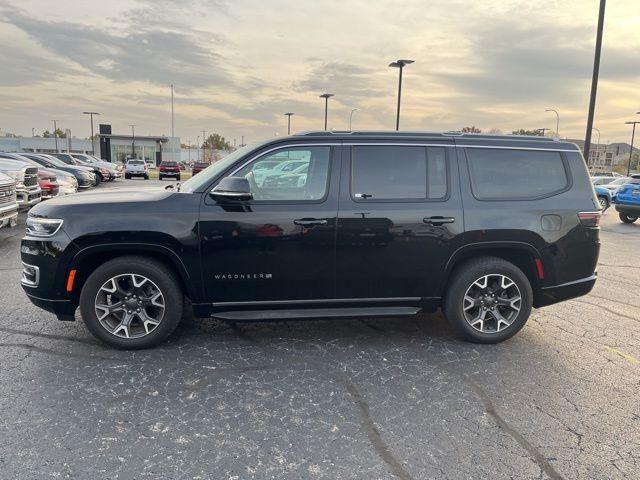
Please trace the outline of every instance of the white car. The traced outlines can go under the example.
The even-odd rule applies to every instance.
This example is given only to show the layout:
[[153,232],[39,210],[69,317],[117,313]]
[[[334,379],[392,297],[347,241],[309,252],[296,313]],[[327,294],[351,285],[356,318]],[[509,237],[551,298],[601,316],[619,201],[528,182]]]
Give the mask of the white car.
[[613,193],[617,192],[618,189],[630,181],[630,177],[619,177],[609,183],[602,184],[598,185],[607,189]]
[[[266,165],[262,168],[255,168],[253,170],[254,177],[257,185],[261,187],[266,179],[270,177],[278,177],[290,173],[294,170],[304,165],[308,165],[309,161],[307,160],[290,160],[292,161],[280,162],[276,162],[275,166]],[[257,164],[256,167],[262,166],[263,165]],[[268,165],[269,162],[262,162]]]
[[18,210],[18,204],[16,198],[16,183],[14,179],[0,172],[0,228],[7,227],[13,227],[17,224]]
[[147,164],[144,160],[140,159],[131,159],[126,162],[125,168],[125,178],[129,179],[135,176],[142,176],[145,180],[149,180],[149,168]]

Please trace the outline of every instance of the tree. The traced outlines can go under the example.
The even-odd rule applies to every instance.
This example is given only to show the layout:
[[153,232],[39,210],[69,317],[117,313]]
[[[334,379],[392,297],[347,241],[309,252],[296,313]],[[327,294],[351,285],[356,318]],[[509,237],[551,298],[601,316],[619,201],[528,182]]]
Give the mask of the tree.
[[512,134],[516,135],[537,136],[543,136],[542,131],[543,130],[530,130],[520,129],[518,130],[514,130],[513,129]]
[[[55,136],[59,138],[66,138],[66,134],[59,128],[55,130]],[[49,138],[54,137],[54,134],[53,134],[47,130],[45,130],[42,135],[45,138]]]
[[470,126],[472,127],[463,127],[461,131],[464,133],[481,133],[481,129],[478,128],[474,126]]
[[497,128],[491,128],[488,133],[493,134],[501,135],[503,133],[501,129]]
[[222,136],[216,133],[214,133],[209,135],[203,144],[202,148],[210,149],[215,150],[231,150],[231,146],[229,142]]

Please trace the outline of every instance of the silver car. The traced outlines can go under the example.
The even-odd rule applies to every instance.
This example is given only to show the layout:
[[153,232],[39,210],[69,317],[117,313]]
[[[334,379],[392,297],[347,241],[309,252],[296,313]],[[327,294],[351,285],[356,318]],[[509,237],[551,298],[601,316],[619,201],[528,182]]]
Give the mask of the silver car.
[[0,172],[0,228],[8,227],[12,227],[17,224],[18,210],[18,204],[16,198],[16,191],[15,189],[16,183],[12,178]]
[[148,169],[148,165],[144,160],[140,159],[128,159],[125,168],[125,178],[129,179],[135,176],[142,176],[145,180],[149,179]]

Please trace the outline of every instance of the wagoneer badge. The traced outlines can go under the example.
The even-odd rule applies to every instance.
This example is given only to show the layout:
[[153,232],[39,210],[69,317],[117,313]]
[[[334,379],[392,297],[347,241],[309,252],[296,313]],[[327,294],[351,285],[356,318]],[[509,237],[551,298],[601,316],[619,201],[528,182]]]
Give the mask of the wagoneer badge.
[[214,279],[219,280],[253,280],[272,279],[272,273],[249,273],[237,274],[230,273],[228,274],[214,274]]

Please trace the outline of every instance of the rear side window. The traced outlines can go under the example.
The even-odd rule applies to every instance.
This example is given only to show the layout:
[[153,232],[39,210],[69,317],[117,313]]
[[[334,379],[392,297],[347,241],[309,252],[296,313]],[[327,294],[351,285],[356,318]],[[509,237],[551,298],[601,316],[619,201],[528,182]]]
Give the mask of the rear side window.
[[415,200],[438,199],[445,197],[447,193],[447,171],[445,147],[400,146],[353,146],[351,194],[357,201],[376,200]]
[[512,199],[519,200],[534,199],[549,196],[560,192],[566,189],[568,185],[567,172],[561,154],[557,152],[526,150],[467,148],[466,151],[471,179],[473,193],[476,198],[482,200],[501,200]]

